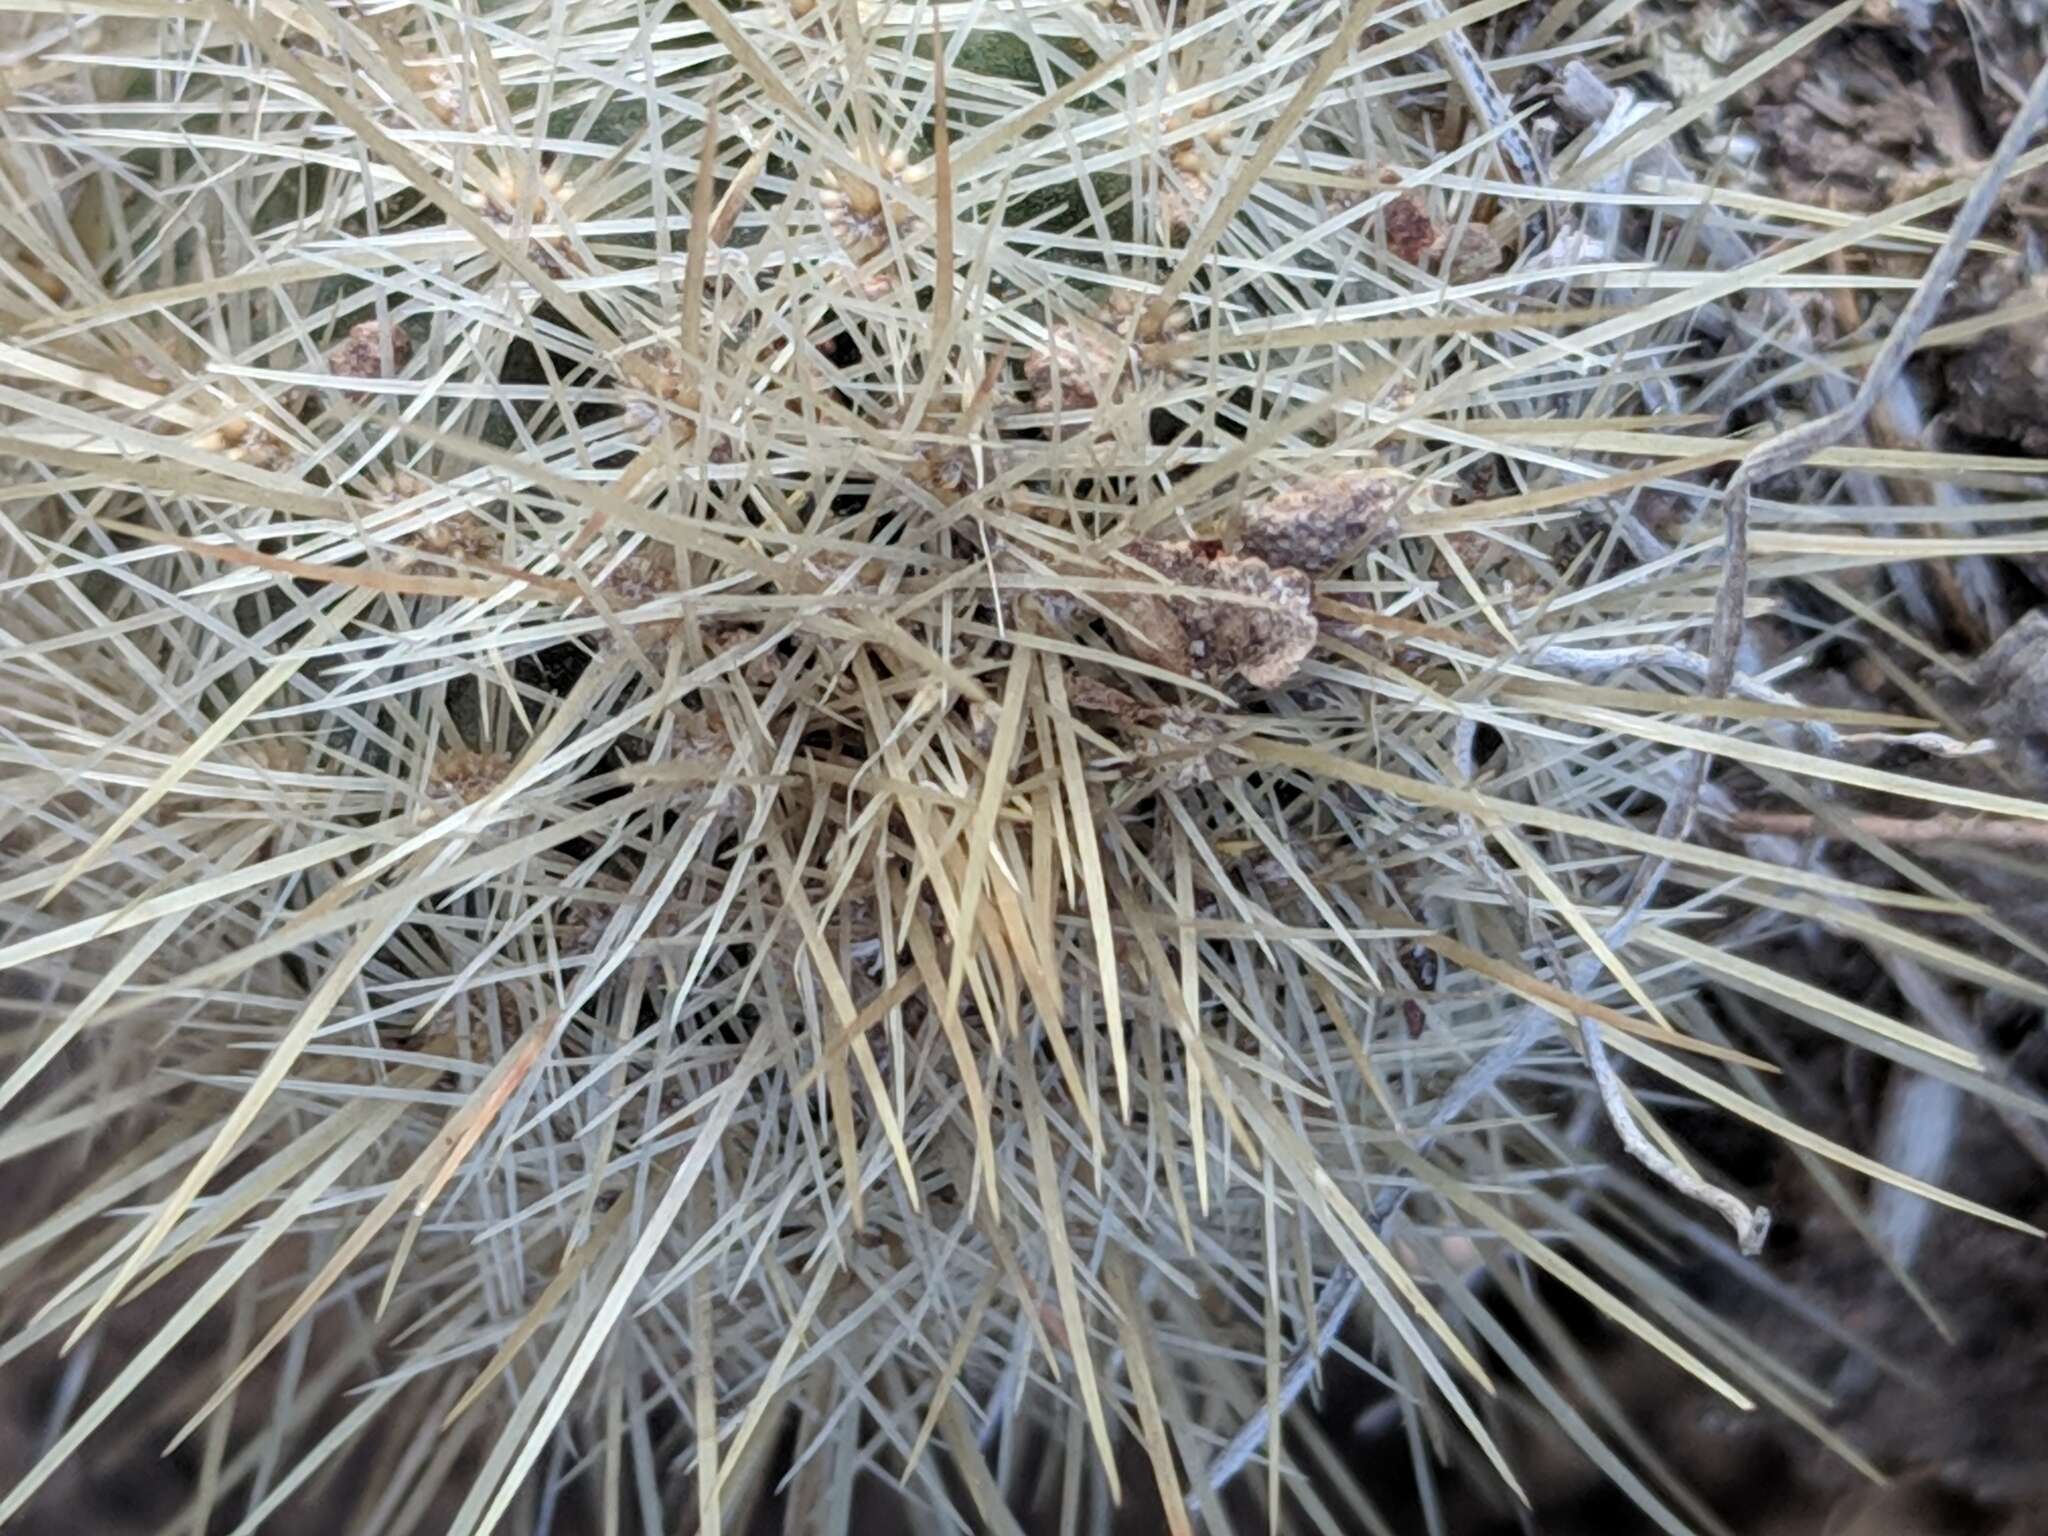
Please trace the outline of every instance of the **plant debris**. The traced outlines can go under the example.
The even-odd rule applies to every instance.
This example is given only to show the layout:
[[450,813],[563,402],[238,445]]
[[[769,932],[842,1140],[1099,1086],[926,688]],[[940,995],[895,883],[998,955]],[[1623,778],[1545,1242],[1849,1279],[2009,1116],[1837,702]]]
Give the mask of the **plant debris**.
[[1220,683],[1238,677],[1255,687],[1270,688],[1286,683],[1314,647],[1318,634],[1309,579],[1298,570],[1272,567],[1256,557],[1228,555],[1213,541],[1133,541],[1127,552],[1173,587],[1197,589],[1193,592],[1123,593],[1105,597],[1105,605],[1130,628],[1118,637],[1140,658],[1182,675]]
[[[384,321],[368,320],[356,325],[328,354],[328,365],[331,372],[341,378],[366,380],[392,377],[403,370],[412,355],[412,341],[403,329]],[[371,398],[368,392],[343,389],[344,398],[360,402]]]
[[1397,512],[1411,500],[1416,486],[1407,476],[1384,468],[1368,468],[1303,482],[1253,504],[1244,514],[1241,552],[1272,567],[1292,567],[1313,576],[1327,575],[1359,548],[1379,542],[1397,532]]
[[[1950,394],[1950,420],[1955,427],[1974,436],[2009,443],[2028,454],[2048,457],[2048,317],[2038,317],[1996,329],[1952,355],[1945,370]],[[2048,274],[2023,287],[2014,299],[2048,303]]]
[[1192,317],[1180,306],[1156,317],[1143,297],[1119,290],[1084,318],[1053,321],[1045,344],[1029,352],[1023,369],[1035,410],[1065,414],[1087,411],[1121,400],[1130,390],[1163,377],[1172,366],[1165,358],[1165,347],[1188,330]]

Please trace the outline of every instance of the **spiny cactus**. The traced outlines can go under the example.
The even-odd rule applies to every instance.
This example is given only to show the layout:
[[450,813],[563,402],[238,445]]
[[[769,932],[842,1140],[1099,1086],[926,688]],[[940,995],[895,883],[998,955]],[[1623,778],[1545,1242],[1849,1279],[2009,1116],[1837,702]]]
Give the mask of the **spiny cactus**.
[[[1705,1104],[1873,1178],[1949,1198],[1803,1130],[1699,989],[1781,989],[1807,1021],[1912,1069],[1983,1087],[1970,1048],[1762,970],[1741,949],[1814,910],[1863,911],[1877,932],[1963,903],[1900,855],[1898,886],[1859,883],[1727,826],[1733,814],[1863,791],[2039,822],[2039,802],[1958,782],[1935,723],[1803,703],[1801,669],[1867,635],[1855,616],[1796,623],[1781,650],[1739,627],[1779,586],[1909,556],[1858,508],[1755,502],[1739,554],[1724,539],[1724,473],[1752,448],[1725,413],[1757,361],[1726,307],[1827,255],[1913,233],[1968,185],[1855,224],[1666,188],[1620,246],[1592,249],[1580,215],[1679,122],[1527,123],[1488,82],[1536,93],[1559,48],[1477,5],[701,3],[271,3],[32,17],[0,73],[0,451],[9,457],[0,584],[0,965],[21,983],[0,1086],[6,1153],[70,1171],[5,1249],[14,1359],[162,1310],[0,1501],[12,1517],[113,1423],[204,1447],[185,1528],[252,1531],[338,1509],[356,1531],[540,1529],[585,1499],[603,1528],[835,1531],[883,1478],[902,1527],[1094,1530],[1141,1491],[1178,1531],[1235,1507],[1278,1529],[1365,1529],[1363,1493],[1295,1403],[1345,1328],[1403,1398],[1417,1447],[1488,1461],[1509,1488],[1512,1404],[1557,1416],[1668,1530],[1686,1523],[1467,1292],[1472,1271],[1548,1275],[1735,1403],[1806,1412],[1797,1390],[1614,1233],[1718,1209],[1750,1253],[1766,1220],[1663,1124],[1673,1103]],[[1694,218],[1758,241],[1731,271],[1700,254]],[[2001,967],[1916,937],[1922,961],[2023,990]],[[2012,470],[1950,455],[1907,466],[1922,479]],[[195,1368],[183,1351],[221,1316],[227,1333]]]

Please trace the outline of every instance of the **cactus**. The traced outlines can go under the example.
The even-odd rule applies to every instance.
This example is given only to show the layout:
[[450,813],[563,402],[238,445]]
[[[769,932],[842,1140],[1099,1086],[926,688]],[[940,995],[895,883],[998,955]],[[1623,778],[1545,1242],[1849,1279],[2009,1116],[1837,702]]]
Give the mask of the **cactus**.
[[[1901,925],[1943,897],[1850,879],[1729,825],[1736,812],[1862,791],[2031,823],[2039,802],[1962,784],[1928,722],[1834,712],[1799,696],[1801,669],[1866,630],[1812,627],[1774,656],[1714,614],[1775,604],[1782,579],[1896,556],[1849,508],[1818,537],[1758,508],[1740,561],[1723,538],[1726,469],[1748,449],[1724,413],[1751,355],[1697,341],[1730,297],[1892,225],[1788,224],[1793,251],[1707,267],[1675,206],[1625,269],[1587,257],[1576,197],[1600,186],[1613,137],[1553,143],[1539,189],[1518,163],[1530,138],[1444,70],[1501,9],[1295,4],[492,3],[234,4],[32,17],[0,78],[0,451],[8,461],[0,591],[0,969],[18,980],[0,1082],[0,1143],[53,1173],[0,1262],[19,1313],[10,1359],[155,1319],[0,1501],[13,1517],[91,1440],[126,1422],[200,1457],[184,1528],[258,1530],[317,1507],[375,1532],[535,1530],[585,1500],[606,1529],[845,1531],[864,1498],[906,1529],[1106,1529],[1112,1504],[1142,1499],[1185,1531],[1233,1498],[1274,1529],[1356,1529],[1364,1492],[1292,1406],[1340,1335],[1410,1398],[1415,1441],[1485,1463],[1512,1490],[1508,1404],[1537,1403],[1599,1457],[1602,1438],[1474,1303],[1468,1280],[1521,1264],[1561,1282],[1735,1405],[1797,1405],[1775,1374],[1609,1229],[1642,1203],[1755,1252],[1768,1218],[1665,1124],[1676,1101],[1794,1138],[1805,1153],[1963,1205],[1800,1128],[1706,992],[1777,984],[1743,952],[1818,904]],[[1980,1088],[1977,1052],[1847,999],[1798,994],[1810,1021],[1906,1066]],[[1668,1493],[1631,1472],[1630,1494],[1666,1518]]]

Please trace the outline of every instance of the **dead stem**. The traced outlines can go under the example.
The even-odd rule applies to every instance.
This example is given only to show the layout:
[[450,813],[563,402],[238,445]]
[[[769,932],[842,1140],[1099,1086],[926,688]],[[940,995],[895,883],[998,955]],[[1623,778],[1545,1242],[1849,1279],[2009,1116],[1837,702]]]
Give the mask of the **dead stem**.
[[1926,817],[1904,817],[1839,811],[1820,816],[1809,813],[1742,811],[1732,815],[1728,823],[1732,831],[1803,839],[1858,834],[1882,843],[1906,846],[1940,843],[1958,843],[2002,849],[2022,849],[2048,846],[2048,824],[1943,814]]

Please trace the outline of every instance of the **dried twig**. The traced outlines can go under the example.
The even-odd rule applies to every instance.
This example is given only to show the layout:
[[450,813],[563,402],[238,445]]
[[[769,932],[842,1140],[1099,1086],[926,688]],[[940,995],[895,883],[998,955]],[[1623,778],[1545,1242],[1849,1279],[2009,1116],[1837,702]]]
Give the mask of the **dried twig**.
[[[1545,179],[1542,164],[1534,146],[1519,124],[1512,109],[1461,30],[1453,26],[1443,34],[1440,45],[1449,72],[1490,130],[1498,134],[1499,145],[1519,176],[1530,186],[1542,185]],[[1425,0],[1421,10],[1433,21],[1445,21],[1449,13],[1442,0]]]
[[1628,1103],[1620,1077],[1613,1066],[1596,1024],[1581,1020],[1581,1035],[1608,1118],[1627,1152],[1650,1171],[1687,1197],[1711,1206],[1728,1220],[1737,1235],[1739,1252],[1750,1258],[1761,1252],[1771,1224],[1770,1210],[1762,1206],[1749,1206],[1730,1193],[1706,1182],[1657,1147],[1640,1128]]
[[1801,425],[1764,443],[1737,468],[1724,494],[1726,568],[1715,608],[1708,692],[1725,693],[1732,678],[1747,578],[1747,523],[1752,484],[1796,469],[1818,452],[1843,443],[1856,434],[1900,374],[1948,292],[1976,234],[1997,205],[2000,188],[2048,111],[2048,67],[2043,67],[1991,159],[1962,204],[1948,234],[1846,408]]
[[[1628,93],[1606,84],[1585,63],[1574,60],[1561,73],[1560,103],[1568,113],[1586,123],[1604,123],[1631,112]],[[1757,297],[1768,313],[1776,345],[1791,354],[1811,359],[1819,350],[1800,304],[1787,292],[1766,291]],[[1939,617],[1925,574],[1914,562],[1899,562],[1887,567],[1887,576],[1915,624],[1928,633],[1939,631]],[[1698,224],[1698,239],[1714,265],[1731,271],[1753,261],[1755,253],[1742,233],[1710,218]],[[1690,185],[1695,180],[1666,142],[1647,146],[1636,159],[1648,177],[1659,184]],[[1811,384],[1820,404],[1833,413],[1847,408],[1852,400],[1846,379],[1834,372],[1815,371]],[[1881,482],[1874,475],[1851,471],[1843,477],[1853,497],[1873,506],[1886,499]],[[1897,406],[1898,386],[1887,392],[1884,408],[1898,420],[1908,419]],[[1963,578],[1974,590],[1983,586],[1982,574],[1970,570]]]
[[[1748,509],[1752,483],[1798,468],[1816,453],[1844,442],[1856,433],[1898,375],[1939,308],[1975,236],[1996,205],[1999,188],[2048,109],[2048,68],[2043,69],[1988,165],[1964,201],[1949,232],[1848,406],[1765,442],[1739,466],[1724,493],[1724,570],[1712,619],[1705,696],[1724,696],[1732,684],[1748,585]],[[1707,755],[1695,753],[1660,824],[1659,832],[1682,837],[1689,831],[1706,775]]]
[[1737,813],[1728,824],[1738,833],[1804,838],[1823,837],[1853,831],[1888,844],[1922,844],[1952,842],[2007,849],[2048,847],[2048,824],[1944,814],[1925,817],[1905,817],[1871,814],[1847,814],[1823,818],[1808,813],[1751,811]]

